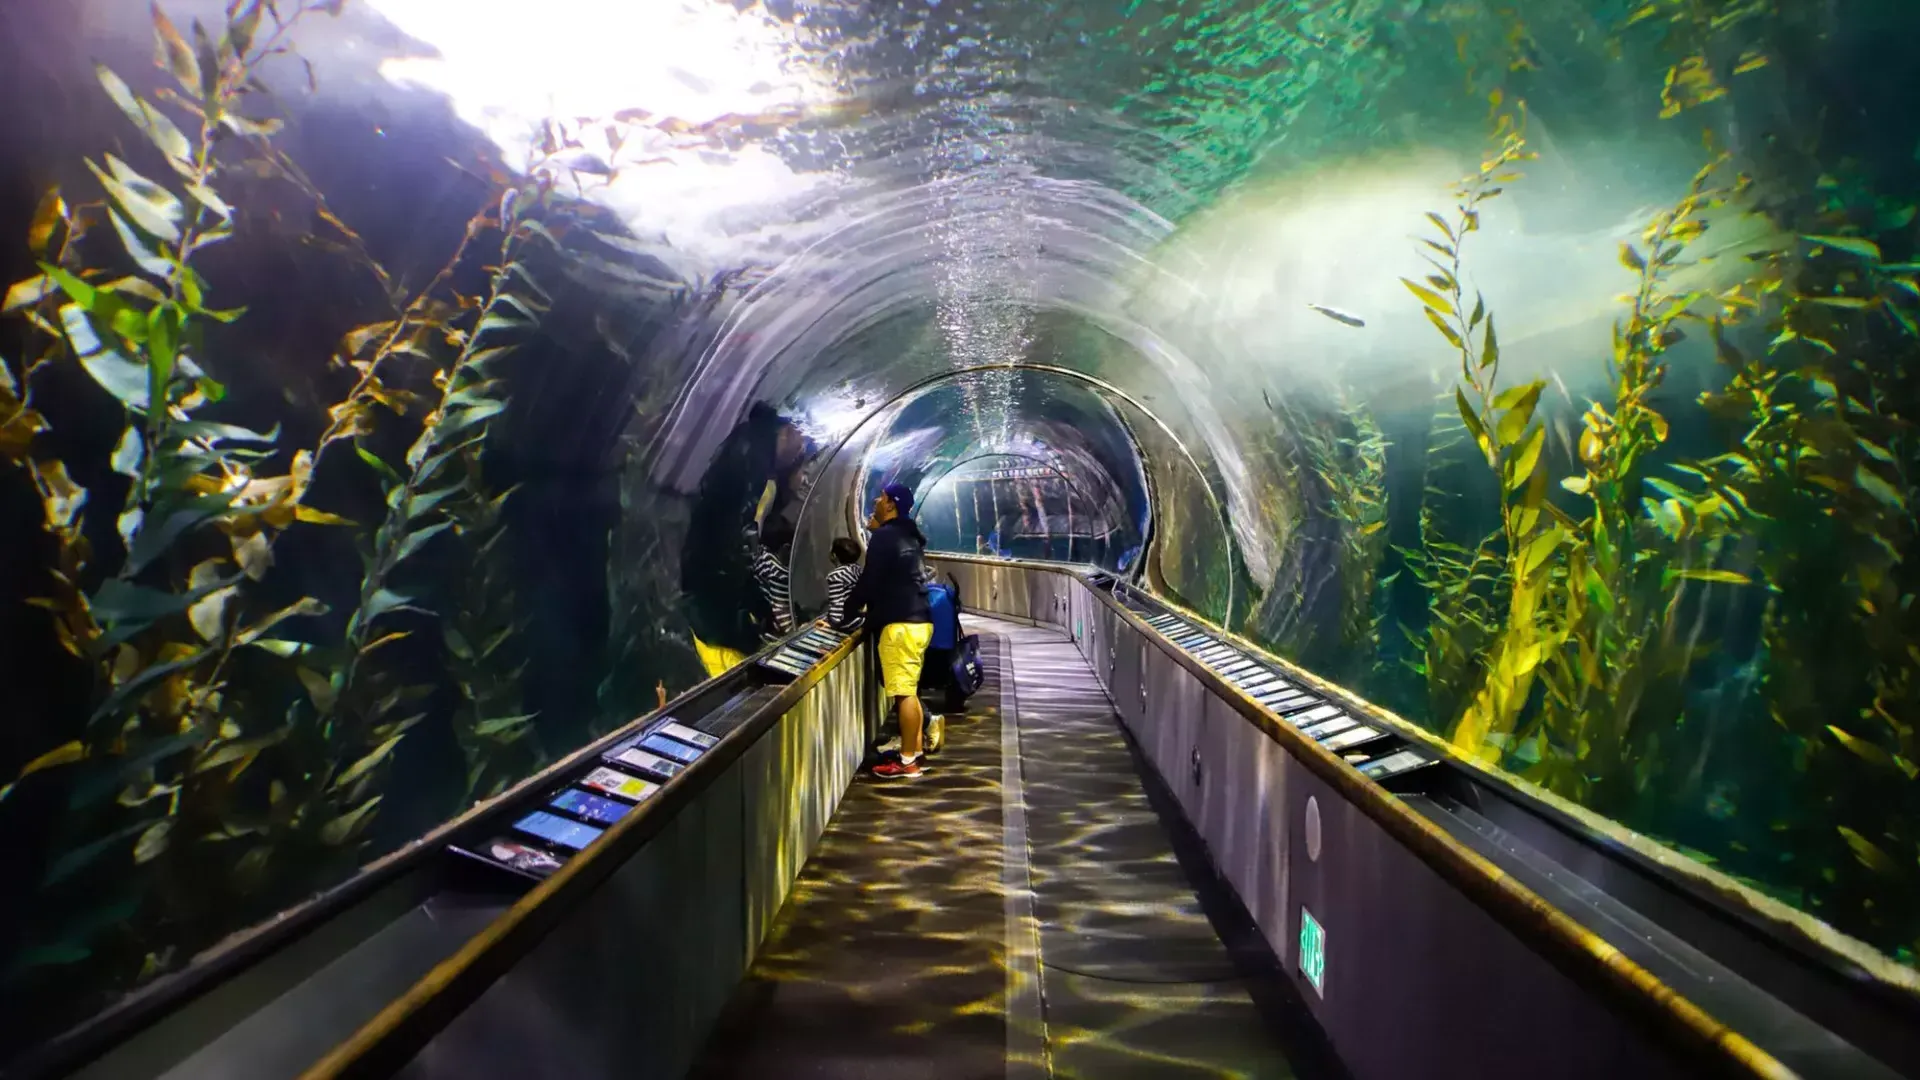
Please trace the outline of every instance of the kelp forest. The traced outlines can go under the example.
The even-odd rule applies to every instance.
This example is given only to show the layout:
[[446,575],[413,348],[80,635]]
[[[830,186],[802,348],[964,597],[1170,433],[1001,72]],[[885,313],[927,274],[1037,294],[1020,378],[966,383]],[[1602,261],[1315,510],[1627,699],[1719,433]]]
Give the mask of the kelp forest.
[[[7,586],[31,615],[10,611],[3,624],[49,641],[9,676],[42,684],[9,693],[10,747],[34,740],[0,794],[8,835],[44,834],[33,877],[8,876],[25,917],[9,920],[8,997],[70,1024],[112,995],[181,967],[197,952],[304,899],[427,828],[501,792],[587,735],[651,707],[658,680],[687,684],[690,656],[649,646],[626,688],[570,722],[545,725],[529,702],[526,579],[508,534],[519,487],[492,452],[500,427],[539,418],[514,408],[515,387],[555,304],[547,284],[569,219],[555,209],[555,186],[590,182],[547,160],[516,176],[483,159],[445,162],[469,216],[427,254],[363,237],[278,142],[283,126],[261,68],[303,64],[293,46],[302,25],[338,12],[339,0],[235,0],[220,25],[180,27],[153,9],[154,48],[164,82],[146,94],[103,65],[96,86],[124,123],[114,144],[83,161],[88,182],[46,188],[24,241],[35,271],[9,288],[0,416],[8,535]],[[298,333],[329,344],[324,372],[281,396],[262,360],[290,319],[284,299],[230,280],[260,266],[337,297],[299,310]],[[658,561],[634,561],[608,585],[634,624],[661,593],[620,581],[648,574]],[[408,772],[452,777],[430,790],[394,791],[411,741],[439,759]],[[558,122],[549,131],[548,158],[567,152],[569,136]],[[398,829],[379,828],[400,803]]]
[[[1448,364],[1415,442],[1427,448],[1394,493],[1415,504],[1391,515],[1378,423],[1343,390],[1334,421],[1305,432],[1298,460],[1339,527],[1340,636],[1296,634],[1274,644],[1445,736],[1455,748],[1676,848],[1913,965],[1920,954],[1920,628],[1912,554],[1920,316],[1914,161],[1874,161],[1817,118],[1813,93],[1764,151],[1733,154],[1706,131],[1693,183],[1618,249],[1620,295],[1602,394],[1572,394],[1558,375],[1512,377],[1503,366],[1497,305],[1472,287],[1475,239],[1507,190],[1524,188],[1531,159],[1524,98],[1492,89],[1490,150],[1412,241],[1432,272],[1402,281]],[[1656,46],[1670,57],[1658,120],[1687,125],[1750,78],[1793,82],[1797,16],[1781,5],[1664,0],[1634,9],[1613,45]],[[1524,52],[1505,81],[1524,87]]]

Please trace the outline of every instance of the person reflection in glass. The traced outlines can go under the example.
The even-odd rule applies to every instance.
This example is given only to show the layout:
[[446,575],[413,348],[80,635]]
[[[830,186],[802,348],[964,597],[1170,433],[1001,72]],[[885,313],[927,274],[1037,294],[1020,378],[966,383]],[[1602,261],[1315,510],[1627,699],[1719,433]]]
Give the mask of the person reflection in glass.
[[697,652],[709,677],[716,676],[741,663],[761,646],[761,628],[773,624],[773,611],[753,571],[754,552],[765,521],[774,514],[784,514],[796,498],[790,489],[804,460],[805,441],[795,424],[764,403],[756,403],[725,441],[704,476],[695,499],[682,552],[681,586],[685,613]]

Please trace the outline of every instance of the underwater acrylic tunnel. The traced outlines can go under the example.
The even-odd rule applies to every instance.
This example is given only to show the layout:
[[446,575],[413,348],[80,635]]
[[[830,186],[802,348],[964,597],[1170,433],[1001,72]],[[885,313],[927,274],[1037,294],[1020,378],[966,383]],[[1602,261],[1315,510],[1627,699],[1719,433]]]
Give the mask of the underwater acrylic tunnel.
[[1422,0],[742,0],[7,0],[0,21],[0,525],[0,1062],[52,1061],[47,1047],[134,1024],[170,992],[343,889],[364,888],[447,828],[764,649],[767,611],[752,576],[753,545],[790,527],[791,599],[802,616],[824,609],[832,541],[855,537],[883,484],[906,482],[937,553],[1082,572],[1423,737],[1426,749],[1652,866],[1677,890],[1737,912],[1741,935],[1789,945],[1903,1017],[1920,1007],[1920,576],[1915,548],[1920,406],[1920,10],[1892,0],[1550,0],[1522,5]]

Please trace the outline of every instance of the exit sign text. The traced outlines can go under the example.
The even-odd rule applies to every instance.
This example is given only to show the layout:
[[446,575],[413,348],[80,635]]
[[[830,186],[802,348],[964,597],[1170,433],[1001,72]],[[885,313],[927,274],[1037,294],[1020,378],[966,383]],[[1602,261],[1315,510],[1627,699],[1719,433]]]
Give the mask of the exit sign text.
[[1326,936],[1323,926],[1302,906],[1298,955],[1299,967],[1319,996],[1324,997],[1325,952]]

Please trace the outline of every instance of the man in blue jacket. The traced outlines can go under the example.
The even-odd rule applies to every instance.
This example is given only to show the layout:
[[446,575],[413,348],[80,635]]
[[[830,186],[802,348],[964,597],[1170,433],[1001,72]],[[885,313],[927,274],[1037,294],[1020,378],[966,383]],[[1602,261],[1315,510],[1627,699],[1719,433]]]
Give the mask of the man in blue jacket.
[[883,779],[914,779],[924,775],[919,759],[923,751],[924,716],[917,694],[924,657],[933,632],[924,571],[925,537],[910,516],[914,495],[904,484],[891,483],[876,497],[868,524],[871,531],[864,566],[846,606],[848,617],[864,609],[876,640],[885,692],[895,702],[901,735],[900,758],[875,766],[873,776]]

